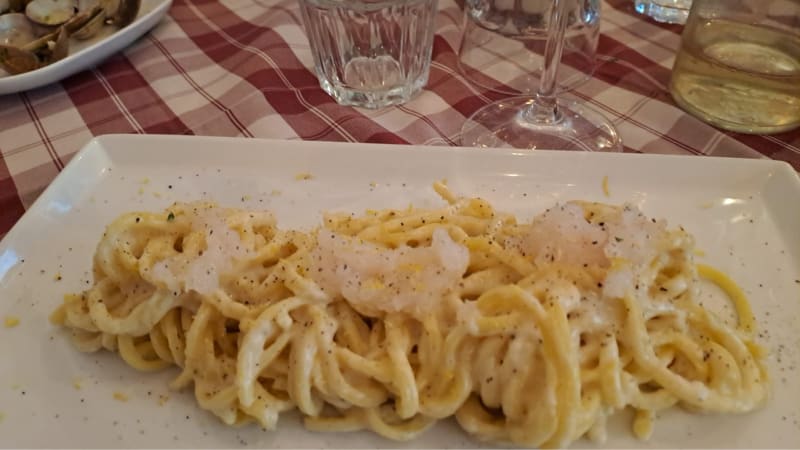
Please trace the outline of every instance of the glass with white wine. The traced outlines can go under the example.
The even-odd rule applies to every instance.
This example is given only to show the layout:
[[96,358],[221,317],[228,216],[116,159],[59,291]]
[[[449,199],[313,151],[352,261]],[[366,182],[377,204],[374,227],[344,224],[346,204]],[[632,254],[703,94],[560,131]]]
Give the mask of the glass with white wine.
[[682,36],[682,45],[673,69],[670,90],[675,102],[688,112],[717,127],[738,132],[757,134],[779,133],[800,126],[800,0],[695,0]]

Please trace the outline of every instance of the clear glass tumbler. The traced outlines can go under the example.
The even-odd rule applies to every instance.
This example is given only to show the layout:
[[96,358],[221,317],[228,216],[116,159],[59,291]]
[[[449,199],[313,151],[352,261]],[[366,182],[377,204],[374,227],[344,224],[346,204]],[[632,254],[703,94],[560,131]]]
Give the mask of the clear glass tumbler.
[[651,17],[655,20],[661,22],[670,23],[685,24],[692,4],[692,0],[634,0],[634,6],[636,11],[640,13]]
[[306,31],[314,58],[315,70],[322,88],[340,104],[371,108],[377,108],[407,102],[426,85],[429,73],[434,33],[434,21],[438,0],[299,0]]
[[670,86],[670,91],[677,104],[688,112],[718,127],[738,132],[760,134],[778,133],[800,126],[800,0],[695,0],[682,36],[682,45],[674,64]]

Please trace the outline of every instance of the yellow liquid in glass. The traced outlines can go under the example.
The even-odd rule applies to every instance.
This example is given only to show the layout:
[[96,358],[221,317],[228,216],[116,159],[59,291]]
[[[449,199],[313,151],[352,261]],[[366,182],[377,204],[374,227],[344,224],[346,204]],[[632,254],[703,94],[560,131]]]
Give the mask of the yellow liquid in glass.
[[718,127],[739,132],[764,134],[781,132],[800,126],[800,35],[764,26],[749,25],[721,20],[690,21],[684,33],[683,45],[674,65],[670,90],[675,101],[685,110]]

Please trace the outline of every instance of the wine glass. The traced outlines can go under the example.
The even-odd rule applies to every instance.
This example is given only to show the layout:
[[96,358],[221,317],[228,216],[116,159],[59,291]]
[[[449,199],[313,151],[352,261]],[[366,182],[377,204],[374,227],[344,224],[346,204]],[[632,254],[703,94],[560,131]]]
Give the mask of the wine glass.
[[566,0],[553,0],[548,28],[543,61],[542,74],[538,90],[534,96],[513,97],[492,103],[475,112],[462,126],[461,145],[491,148],[506,147],[529,149],[575,150],[613,152],[622,150],[621,140],[613,124],[600,113],[580,102],[556,95],[556,78],[562,53],[568,18],[565,9]]

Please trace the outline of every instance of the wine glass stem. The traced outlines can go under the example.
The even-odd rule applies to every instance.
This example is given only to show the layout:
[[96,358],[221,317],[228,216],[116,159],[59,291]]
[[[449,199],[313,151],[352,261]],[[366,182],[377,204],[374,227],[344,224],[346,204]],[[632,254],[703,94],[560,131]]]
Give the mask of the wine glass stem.
[[556,124],[563,119],[557,105],[556,93],[556,84],[558,71],[562,54],[568,19],[566,8],[567,0],[552,0],[551,14],[548,27],[541,78],[538,90],[531,105],[524,114],[527,121],[538,124]]

